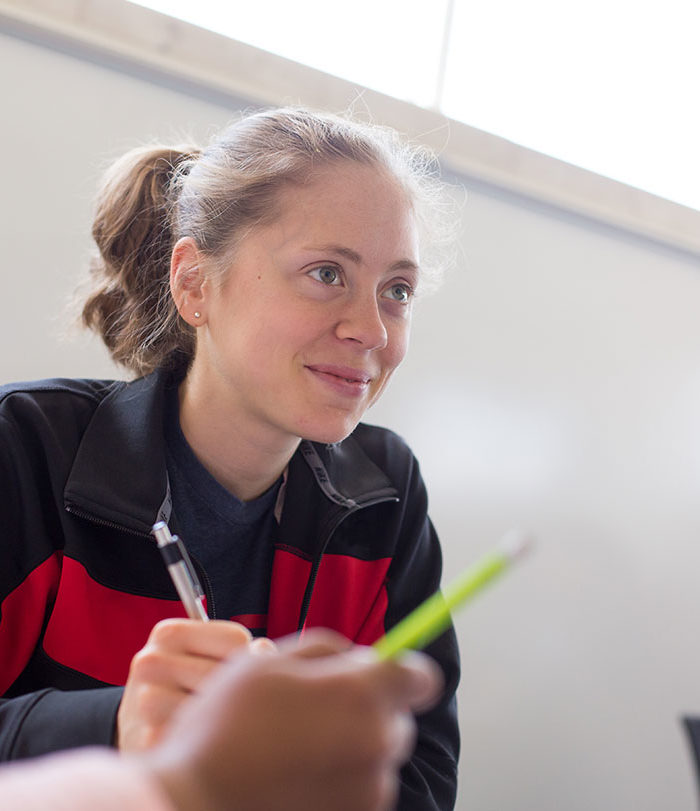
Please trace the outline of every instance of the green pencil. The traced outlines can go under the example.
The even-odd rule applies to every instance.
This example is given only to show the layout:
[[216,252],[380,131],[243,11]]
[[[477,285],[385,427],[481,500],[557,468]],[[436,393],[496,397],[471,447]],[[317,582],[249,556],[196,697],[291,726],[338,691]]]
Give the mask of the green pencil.
[[446,630],[451,621],[451,612],[474,596],[489,583],[506,570],[529,549],[533,542],[530,536],[518,531],[511,531],[504,536],[495,551],[486,554],[465,570],[441,592],[437,592],[428,598],[372,645],[382,660],[395,657],[406,649],[421,649]]

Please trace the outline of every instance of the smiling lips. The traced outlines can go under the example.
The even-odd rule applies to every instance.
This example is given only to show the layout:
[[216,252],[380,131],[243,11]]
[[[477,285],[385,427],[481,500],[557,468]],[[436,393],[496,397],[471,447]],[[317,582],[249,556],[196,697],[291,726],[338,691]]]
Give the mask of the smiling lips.
[[372,377],[364,372],[349,367],[329,365],[310,365],[305,367],[310,371],[320,380],[330,385],[335,389],[347,394],[352,394],[356,395],[364,393],[372,379]]

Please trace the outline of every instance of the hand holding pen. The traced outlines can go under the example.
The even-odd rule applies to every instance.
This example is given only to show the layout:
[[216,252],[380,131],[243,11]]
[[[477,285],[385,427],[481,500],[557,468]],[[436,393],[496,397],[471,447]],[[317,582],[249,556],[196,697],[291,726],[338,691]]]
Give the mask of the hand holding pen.
[[150,747],[159,740],[174,713],[184,701],[199,690],[202,682],[236,650],[251,649],[273,645],[269,640],[253,640],[250,631],[239,623],[226,620],[208,620],[203,601],[204,596],[198,579],[181,541],[170,533],[165,524],[158,524],[154,529],[165,562],[189,617],[165,619],[154,626],[144,646],[133,656],[117,717],[116,744],[121,751],[138,751]]

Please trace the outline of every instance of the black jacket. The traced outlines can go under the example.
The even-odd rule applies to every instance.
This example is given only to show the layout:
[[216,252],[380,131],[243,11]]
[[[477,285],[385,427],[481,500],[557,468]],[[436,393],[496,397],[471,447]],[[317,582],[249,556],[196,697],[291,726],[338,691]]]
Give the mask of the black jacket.
[[[0,492],[4,493],[0,539],[0,696],[0,760],[15,759],[85,744],[112,744],[117,709],[131,656],[142,647],[154,623],[166,617],[184,615],[149,528],[163,518],[177,531],[177,505],[170,504],[163,439],[164,387],[173,384],[163,371],[132,382],[54,380],[0,387]],[[441,563],[439,544],[427,515],[427,499],[416,461],[404,443],[392,432],[360,424],[346,441],[328,446],[303,441],[290,462],[284,504],[276,541],[267,626],[272,639],[311,626],[330,626],[360,644],[370,644],[439,586]],[[458,654],[454,632],[450,630],[428,648],[445,672],[446,690],[442,704],[420,719],[417,751],[402,772],[401,809],[450,809],[454,805],[459,744],[454,693],[458,679]],[[216,617],[216,607],[208,594],[208,614]]]

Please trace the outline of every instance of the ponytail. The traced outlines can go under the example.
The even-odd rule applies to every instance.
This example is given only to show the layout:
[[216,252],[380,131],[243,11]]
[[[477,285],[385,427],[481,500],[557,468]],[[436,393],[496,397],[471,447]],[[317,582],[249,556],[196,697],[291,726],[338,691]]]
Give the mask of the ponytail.
[[138,374],[146,374],[160,366],[186,364],[193,354],[194,336],[192,328],[180,319],[169,291],[169,271],[172,246],[170,188],[175,174],[186,172],[199,154],[199,148],[151,146],[131,150],[113,165],[105,176],[98,195],[92,234],[98,250],[90,265],[93,288],[82,309],[82,323],[100,334],[114,360]]

